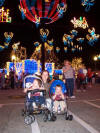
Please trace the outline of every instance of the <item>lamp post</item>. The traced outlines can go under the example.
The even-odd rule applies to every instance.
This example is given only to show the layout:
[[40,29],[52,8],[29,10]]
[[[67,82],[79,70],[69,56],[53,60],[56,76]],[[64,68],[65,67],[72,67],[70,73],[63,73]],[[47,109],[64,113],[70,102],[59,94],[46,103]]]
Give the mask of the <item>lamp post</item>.
[[13,71],[11,75],[11,88],[14,89],[14,72],[15,74],[14,69],[14,62],[16,61],[16,57],[17,56],[13,55],[12,54],[11,59],[13,63]]
[[13,66],[13,73],[14,71],[14,63],[16,59],[16,56],[14,55],[12,55],[11,60],[12,58]]

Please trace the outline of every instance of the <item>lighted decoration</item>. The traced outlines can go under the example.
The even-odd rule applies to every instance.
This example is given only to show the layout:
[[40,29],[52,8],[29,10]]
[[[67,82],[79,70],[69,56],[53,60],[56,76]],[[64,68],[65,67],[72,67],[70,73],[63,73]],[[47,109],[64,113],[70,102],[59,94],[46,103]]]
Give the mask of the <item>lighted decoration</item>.
[[18,6],[21,13],[21,16],[23,20],[26,18],[25,13],[26,13],[26,9],[22,8],[21,7],[20,5]]
[[26,48],[25,48],[21,46],[19,48],[20,42],[16,42],[18,43],[14,43],[12,46],[11,57],[13,54],[16,58],[16,62],[19,62],[26,59],[27,55],[26,54]]
[[88,12],[93,5],[95,4],[95,0],[81,0],[81,5],[85,7],[85,11]]
[[81,45],[84,41],[84,38],[78,38],[76,39]]
[[56,47],[56,52],[59,53],[60,52],[60,48],[58,47]]
[[68,49],[69,48],[65,47],[64,48],[65,53],[67,53]]
[[11,32],[5,32],[4,34],[5,38],[5,42],[6,44],[11,42],[12,36],[13,38],[13,33]]
[[68,45],[70,48],[70,46],[72,43],[74,36],[75,35],[71,35],[65,34],[63,36],[63,41],[64,45]]
[[40,29],[40,36],[43,42],[46,42],[47,41],[47,37],[49,34],[49,30],[47,29]]
[[35,16],[36,23],[36,27],[38,27],[40,23],[40,16],[39,18],[36,14]]
[[75,71],[75,75],[77,76],[79,68],[80,68],[81,65],[82,67],[82,58],[76,58],[76,57],[72,59],[72,63],[71,64]]
[[71,49],[73,53],[74,53],[76,49],[74,48]]
[[70,21],[74,24],[74,28],[78,28],[79,27],[84,29],[88,28],[88,24],[85,17],[81,17],[78,19],[76,19],[75,17]]
[[0,46],[0,51],[3,51],[5,47],[1,45]]
[[[48,0],[30,0],[32,1],[28,0],[20,0],[20,5],[22,9],[26,9],[25,15],[27,19],[28,19],[33,22],[37,24],[37,19],[35,17],[39,18],[40,19],[40,23],[42,23],[49,24],[54,22],[58,20],[59,19],[59,15],[60,13],[65,11],[66,0],[59,0],[61,1],[57,0],[52,0],[54,1]],[[62,12],[60,9],[62,8],[60,7],[58,11],[57,6],[58,8],[60,4],[61,5],[62,2],[64,6],[63,7]]]
[[88,29],[89,34],[86,35],[87,41],[88,39],[88,44],[92,46],[96,43],[94,42],[97,42],[100,36],[100,35],[95,33],[95,28],[93,27],[90,29]]
[[67,4],[61,3],[57,5],[57,10],[59,14],[58,16],[60,17],[63,16],[63,13],[66,12],[67,8]]
[[71,30],[70,33],[75,36],[77,36],[78,32],[77,30]]
[[4,4],[5,0],[0,0],[0,6],[2,6]]
[[48,41],[50,40],[47,41],[50,46],[53,46],[53,38],[52,40]]
[[36,48],[37,47],[39,46],[39,42],[35,42],[34,44]]
[[20,42],[16,42],[18,43],[14,43],[12,46],[12,47],[14,51],[18,50],[18,46],[20,45]]
[[9,15],[9,9],[8,9],[5,11],[3,6],[0,10],[0,22],[12,23],[11,22],[11,17]]

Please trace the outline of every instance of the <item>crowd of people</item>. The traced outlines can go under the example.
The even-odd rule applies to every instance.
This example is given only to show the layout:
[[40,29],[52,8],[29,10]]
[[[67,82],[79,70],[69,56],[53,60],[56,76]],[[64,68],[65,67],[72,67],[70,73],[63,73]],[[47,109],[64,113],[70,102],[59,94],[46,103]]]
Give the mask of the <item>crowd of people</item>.
[[[73,98],[75,98],[74,91],[75,87],[77,91],[79,91],[83,90],[85,92],[87,88],[87,84],[89,88],[90,86],[91,88],[91,85],[95,83],[95,74],[90,68],[88,69],[83,65],[78,69],[77,74],[77,76],[75,71],[73,67],[72,69],[71,62],[67,60],[64,61],[64,62],[64,65],[62,69],[63,71],[63,79],[62,79],[65,84],[67,89],[67,93],[68,97]],[[5,72],[3,71],[4,72],[0,73],[0,88],[1,90],[6,89],[19,89],[23,88],[23,80],[26,75],[22,73],[22,75],[20,75],[20,79],[13,71],[10,71],[9,75],[5,76]],[[42,80],[47,93],[46,97],[47,96],[48,98],[49,92],[49,88],[52,81],[56,79],[55,75],[54,77],[53,75],[51,82],[50,79],[49,72],[46,70],[44,70],[41,74],[41,78]]]

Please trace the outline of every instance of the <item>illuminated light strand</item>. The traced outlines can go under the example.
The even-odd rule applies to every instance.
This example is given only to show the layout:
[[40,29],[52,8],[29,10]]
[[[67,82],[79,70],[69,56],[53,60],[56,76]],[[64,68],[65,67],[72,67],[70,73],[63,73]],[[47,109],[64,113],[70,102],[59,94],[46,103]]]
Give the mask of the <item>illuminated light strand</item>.
[[95,0],[81,0],[81,5],[85,7],[85,11],[87,12],[91,10],[89,9],[95,4]]
[[12,23],[11,22],[12,20],[10,16],[9,15],[9,11],[11,10],[7,9],[8,10],[4,11],[4,7],[3,6],[0,10],[0,22]]
[[84,42],[84,38],[77,38],[76,40],[80,43],[82,44]]
[[93,27],[90,29],[88,29],[89,34],[86,35],[86,39],[88,40],[88,44],[92,46],[96,43],[94,42],[97,42],[100,37],[100,35],[95,33],[95,28]]
[[72,24],[73,22],[74,28],[78,28],[79,27],[84,29],[88,28],[88,24],[85,17],[81,17],[78,19],[77,19],[74,17],[71,21]]
[[63,16],[63,13],[66,12],[67,8],[67,4],[61,3],[57,5],[57,10],[59,14],[59,17]]

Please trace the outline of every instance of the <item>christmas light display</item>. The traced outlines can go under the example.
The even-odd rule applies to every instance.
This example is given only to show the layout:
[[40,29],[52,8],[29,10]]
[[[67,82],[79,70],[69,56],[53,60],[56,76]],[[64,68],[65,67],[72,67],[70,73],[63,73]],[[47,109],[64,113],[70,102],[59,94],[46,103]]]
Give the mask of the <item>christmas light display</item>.
[[49,30],[47,29],[40,29],[40,36],[43,42],[46,42],[47,41],[47,37],[49,34]]
[[70,33],[75,36],[77,36],[78,32],[77,30],[71,30]]
[[4,34],[5,38],[5,42],[6,44],[11,42],[12,36],[13,38],[13,33],[11,32],[5,32]]
[[1,45],[0,46],[0,51],[3,51],[5,47]]
[[52,23],[59,19],[59,16],[63,15],[63,14],[66,10],[67,6],[66,5],[66,0],[52,0],[54,1],[48,0],[30,0],[32,1],[28,0],[20,0],[20,4],[21,8],[26,10],[25,14],[26,18],[33,22],[37,24],[37,19],[39,19],[39,23],[43,23],[48,24]]
[[44,55],[45,62],[49,62],[48,63],[52,62],[56,63],[58,60],[59,59],[55,56],[54,52],[54,48],[53,39],[49,40],[47,40],[47,38],[49,34],[49,30],[47,29],[40,29],[40,36],[42,40],[42,41],[41,45],[39,42],[35,42],[34,44],[36,47],[30,59],[41,60],[42,60],[42,54],[44,54]]
[[39,46],[39,42],[35,42],[34,44],[36,48],[37,47]]
[[67,53],[68,49],[69,48],[65,47],[64,48],[65,53]]
[[85,11],[88,12],[93,5],[95,4],[95,0],[81,0],[81,5],[85,7]]
[[8,8],[5,12],[4,9],[4,8],[3,6],[0,10],[0,22],[12,23],[11,22],[11,17],[9,15],[9,10]]
[[4,4],[5,0],[0,0],[0,6],[2,6]]
[[19,6],[18,6],[21,13],[21,16],[23,20],[27,17],[25,17],[26,9],[22,8],[21,8],[20,4]]
[[80,67],[81,65],[82,67],[82,58],[75,58],[77,57],[73,58],[72,63],[71,64],[75,71],[75,75],[77,78],[78,71]]
[[59,14],[58,16],[60,17],[63,16],[63,13],[66,12],[67,6],[67,4],[61,3],[57,5],[57,9]]
[[76,19],[75,17],[70,21],[74,24],[74,28],[78,28],[79,27],[84,29],[88,28],[88,24],[85,17],[81,17],[78,19]]
[[58,47],[56,47],[56,52],[59,53],[60,52],[60,48]]
[[96,43],[94,42],[97,42],[100,36],[100,35],[95,33],[95,28],[93,27],[90,29],[88,29],[89,34],[86,35],[87,41],[88,39],[88,44],[92,46]]
[[84,41],[84,38],[78,38],[76,39],[81,45]]
[[19,48],[20,42],[16,42],[18,43],[14,43],[12,46],[13,49],[11,53],[11,58],[13,54],[16,58],[15,61],[18,62],[19,62],[26,59],[27,55],[26,54],[26,48],[25,48],[21,46]]
[[50,40],[47,41],[50,46],[53,46],[53,38],[52,40],[48,41]]
[[3,45],[0,45],[0,51],[3,51],[6,47],[7,49],[9,45],[13,36],[13,33],[11,32],[6,32],[4,33],[5,41]]
[[63,36],[63,41],[64,45],[68,45],[70,48],[70,46],[72,43],[74,36],[75,35],[71,35],[65,34]]

